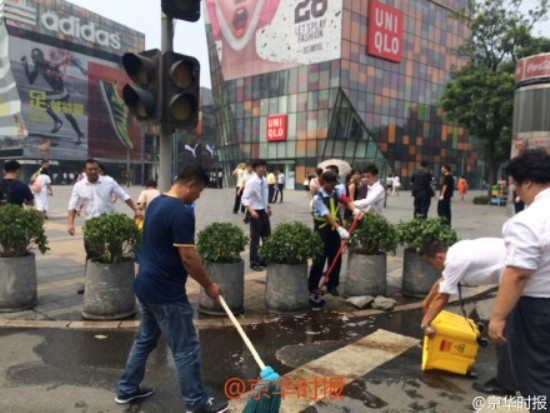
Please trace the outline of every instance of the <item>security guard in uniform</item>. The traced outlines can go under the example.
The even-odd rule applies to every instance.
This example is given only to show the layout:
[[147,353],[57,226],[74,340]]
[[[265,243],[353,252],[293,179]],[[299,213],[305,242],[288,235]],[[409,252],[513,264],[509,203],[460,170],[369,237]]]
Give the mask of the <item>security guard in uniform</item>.
[[[328,259],[329,265],[333,262],[341,245],[341,240],[349,238],[349,233],[341,224],[338,208],[340,202],[348,203],[346,199],[341,199],[339,193],[335,188],[337,181],[337,175],[331,171],[325,171],[321,177],[322,188],[313,196],[312,202],[314,221],[314,230],[318,233],[324,244],[324,254],[315,259],[311,268],[309,278],[309,283],[310,299],[313,305],[318,305],[322,304],[322,300],[319,296],[323,293],[319,288],[319,283],[322,276],[325,263]],[[327,291],[334,296],[339,295],[338,289],[341,264],[341,258],[339,257],[328,280],[327,287]],[[362,213],[357,209],[353,209],[354,215]]]

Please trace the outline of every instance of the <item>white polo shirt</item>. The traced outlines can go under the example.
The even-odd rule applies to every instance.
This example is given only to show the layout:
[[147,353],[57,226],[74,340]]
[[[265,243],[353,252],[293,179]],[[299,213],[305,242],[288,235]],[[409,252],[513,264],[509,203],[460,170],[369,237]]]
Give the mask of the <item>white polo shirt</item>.
[[532,274],[529,278],[521,296],[526,296],[542,298],[550,298],[550,187],[540,192],[534,199],[530,206],[513,217],[504,224],[503,233],[507,251],[505,265],[532,270]]
[[384,208],[385,190],[378,180],[372,185],[368,186],[367,197],[353,202],[356,208],[363,209],[381,214]]
[[458,294],[458,283],[469,286],[498,284],[504,266],[504,262],[506,254],[506,249],[504,240],[499,238],[481,238],[472,240],[462,240],[449,247],[446,254],[445,267],[442,273],[442,279],[439,285],[439,292],[447,294]]
[[89,182],[86,176],[74,185],[68,207],[69,210],[76,210],[79,204],[82,203],[84,208],[85,219],[96,217],[105,213],[114,212],[115,208],[112,199],[112,194],[126,202],[130,197],[118,184],[115,180],[109,177],[105,177],[100,175],[97,181],[93,183]]
[[255,210],[268,210],[268,186],[267,181],[265,177],[261,178],[255,174],[246,182],[241,201],[244,206],[251,206]]

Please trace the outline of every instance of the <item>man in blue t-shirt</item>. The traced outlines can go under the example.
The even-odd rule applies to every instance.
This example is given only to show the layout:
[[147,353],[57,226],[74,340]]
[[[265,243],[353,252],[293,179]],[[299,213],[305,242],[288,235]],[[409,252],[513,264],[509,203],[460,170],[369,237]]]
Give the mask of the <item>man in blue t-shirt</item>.
[[17,161],[13,160],[5,163],[4,168],[4,178],[0,180],[0,206],[8,204],[13,204],[21,206],[24,204],[29,205],[34,205],[34,197],[29,187],[18,179],[20,174],[21,166]]
[[193,324],[193,310],[186,295],[185,284],[189,275],[202,286],[209,297],[216,300],[221,292],[220,287],[207,274],[195,249],[195,223],[194,208],[189,207],[200,195],[201,191],[208,185],[209,177],[199,165],[189,165],[182,171],[169,191],[153,200],[147,209],[143,229],[140,265],[134,288],[141,305],[141,317],[140,326],[127,360],[125,370],[120,380],[115,401],[120,404],[128,403],[134,400],[147,397],[154,393],[154,389],[140,385],[144,375],[146,362],[149,354],[154,350],[162,333],[174,357],[182,396],[188,413],[219,413],[227,411],[228,404],[226,400],[217,401],[210,397],[202,384],[199,341]]

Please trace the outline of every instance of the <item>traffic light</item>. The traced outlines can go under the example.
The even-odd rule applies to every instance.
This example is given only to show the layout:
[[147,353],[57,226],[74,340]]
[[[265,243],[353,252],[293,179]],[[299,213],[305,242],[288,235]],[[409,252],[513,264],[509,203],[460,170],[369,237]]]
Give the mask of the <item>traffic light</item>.
[[191,22],[196,22],[200,17],[200,0],[162,0],[161,6],[164,13],[168,16],[174,19],[184,20]]
[[200,64],[198,60],[193,57],[183,55],[170,51],[164,53],[162,66],[163,68],[163,96],[162,119],[163,125],[171,127],[175,129],[194,129],[198,121],[200,106]]
[[137,53],[125,53],[122,58],[123,67],[134,84],[128,84],[123,87],[123,99],[129,109],[135,116],[140,124],[147,125],[158,123],[161,119],[162,87],[162,54],[158,48]]

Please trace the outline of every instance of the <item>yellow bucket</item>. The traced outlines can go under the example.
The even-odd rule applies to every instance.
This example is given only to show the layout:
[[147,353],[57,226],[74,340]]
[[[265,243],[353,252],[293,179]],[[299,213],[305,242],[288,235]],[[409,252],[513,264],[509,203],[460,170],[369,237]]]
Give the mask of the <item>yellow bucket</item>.
[[422,360],[422,370],[438,369],[458,374],[466,375],[474,363],[479,349],[478,339],[480,336],[479,328],[475,322],[460,315],[444,310],[439,313],[437,317],[433,320],[432,325],[436,330],[436,335],[432,338],[424,337]]

